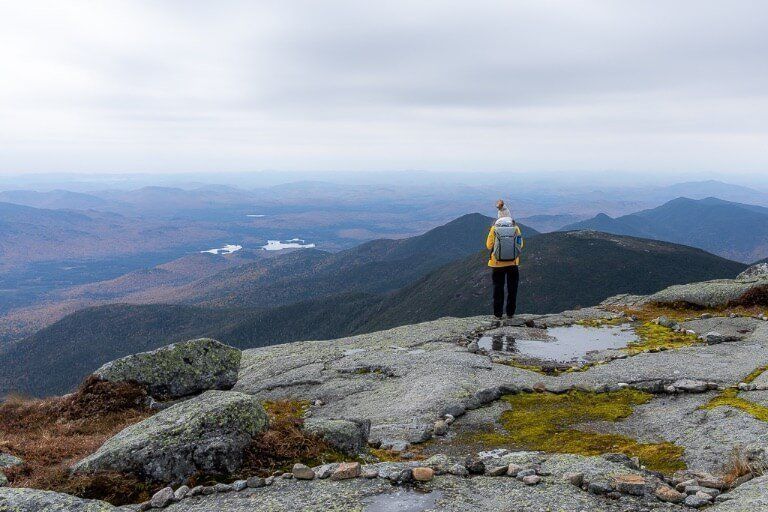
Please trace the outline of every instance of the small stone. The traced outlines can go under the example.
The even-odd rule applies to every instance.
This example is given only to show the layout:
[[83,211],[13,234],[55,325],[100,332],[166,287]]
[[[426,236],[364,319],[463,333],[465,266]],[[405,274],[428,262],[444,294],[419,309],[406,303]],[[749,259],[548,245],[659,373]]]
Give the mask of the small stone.
[[418,467],[412,469],[412,476],[414,480],[421,482],[427,482],[432,480],[434,476],[434,470],[428,467]]
[[465,466],[470,474],[481,475],[485,473],[485,466],[484,462],[480,459],[475,457],[467,457],[465,462]]
[[283,479],[289,480],[287,479],[293,479],[294,475],[291,473],[283,473],[281,476],[282,480]]
[[683,503],[689,507],[696,508],[700,508],[709,505],[711,502],[711,498],[705,497],[706,495],[701,496],[694,494],[686,497]]
[[371,465],[365,465],[361,467],[361,477],[369,479],[377,478],[379,475],[379,470],[375,466]]
[[700,315],[701,320],[702,319],[709,319],[713,317],[713,315],[709,313],[704,313]]
[[311,480],[315,479],[316,475],[312,469],[307,466],[303,464],[298,463],[293,465],[292,472],[293,476],[297,479],[302,480]]
[[527,469],[522,469],[517,472],[516,479],[521,480],[527,476],[535,475],[536,473],[535,469],[529,468],[525,468]]
[[201,494],[204,495],[211,495],[215,493],[216,491],[214,487],[215,486],[204,486],[201,490]]
[[541,482],[541,478],[537,475],[529,475],[522,478],[522,482],[526,485],[527,485],[531,486],[536,485]]
[[614,486],[617,491],[621,493],[630,495],[641,496],[644,494],[646,481],[641,475],[633,474],[627,474],[623,475],[618,475],[613,478]]
[[314,406],[323,406],[324,404],[324,402],[322,400],[318,399],[316,399],[313,403]]
[[179,501],[185,498],[190,492],[190,488],[186,485],[183,485],[177,489],[174,493],[174,497],[175,501]]
[[513,464],[509,464],[507,471],[507,475],[513,477],[517,477],[520,471],[524,469],[522,466],[512,463]]
[[567,472],[563,474],[563,479],[573,485],[577,487],[581,487],[584,481],[584,474],[580,472]]
[[508,468],[507,466],[496,466],[494,467],[486,468],[485,475],[494,477],[498,476],[502,476],[507,474]]
[[604,482],[591,482],[588,486],[588,491],[593,494],[600,495],[608,494],[613,491],[612,487],[608,483]]
[[23,464],[23,460],[15,456],[5,453],[0,452],[0,469],[14,467],[19,466]]
[[265,478],[265,484],[266,486],[270,486],[273,485],[275,479],[276,478],[272,476]]
[[728,486],[724,480],[715,476],[711,475],[707,475],[700,477],[696,478],[699,485],[703,487],[708,488],[716,489],[721,491],[727,488]]
[[264,478],[263,478],[255,476],[248,478],[246,481],[247,487],[252,488],[260,488],[266,486],[266,483]]
[[684,492],[689,495],[694,494],[701,492],[710,496],[713,498],[720,494],[720,491],[717,489],[696,485],[692,485],[686,487]]
[[153,509],[152,505],[150,501],[146,501],[139,504],[136,509],[137,512],[143,512]]
[[697,481],[692,479],[686,479],[688,480],[683,480],[679,482],[676,486],[676,490],[681,491],[679,492],[684,492],[686,487],[698,485]]
[[449,414],[446,414],[444,420],[447,425],[448,425],[452,424],[455,420],[455,417]]
[[170,487],[165,487],[159,491],[154,494],[150,500],[150,502],[153,508],[163,508],[167,506],[173,502],[174,498],[174,490]]
[[679,503],[683,502],[686,497],[684,493],[679,492],[672,488],[666,485],[662,485],[655,490],[655,496],[660,500],[665,502],[674,503]]
[[234,491],[238,492],[242,491],[247,488],[247,484],[246,480],[237,480],[231,484]]
[[499,388],[495,387],[491,388],[486,388],[479,391],[475,393],[475,397],[483,404],[490,403],[500,398],[501,394]]
[[547,390],[546,385],[544,382],[538,382],[533,385],[533,389],[535,392],[542,393],[546,391]]
[[476,354],[479,350],[479,345],[477,341],[473,339],[467,346],[467,350],[471,353]]
[[197,485],[191,489],[187,495],[187,497],[197,496],[201,494],[202,494],[203,486],[201,485]]
[[233,491],[233,487],[231,485],[222,483],[218,483],[213,486],[216,493],[225,493]]
[[359,462],[346,462],[340,464],[332,474],[331,473],[330,479],[335,481],[356,478],[360,475],[360,470],[361,466]]
[[319,479],[324,479],[329,478],[339,465],[338,463],[331,463],[322,465],[315,469],[316,477]]
[[448,428],[448,424],[443,420],[439,420],[434,423],[433,430],[434,434],[438,436],[443,436],[447,434]]
[[469,475],[469,472],[465,466],[461,464],[454,464],[448,468],[448,473],[457,476],[462,476],[464,477]]

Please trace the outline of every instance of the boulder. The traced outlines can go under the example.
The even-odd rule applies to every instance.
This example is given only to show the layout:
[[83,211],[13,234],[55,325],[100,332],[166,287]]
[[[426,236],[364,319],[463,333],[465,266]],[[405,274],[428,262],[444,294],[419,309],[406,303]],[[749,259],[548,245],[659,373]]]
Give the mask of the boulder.
[[736,277],[737,280],[751,280],[749,279],[768,277],[768,262],[763,262],[752,265]]
[[139,423],[128,427],[107,441],[97,452],[77,463],[73,468],[74,472],[87,473],[108,470],[134,474],[160,482],[181,483],[197,472],[210,474],[231,473],[241,466],[244,449],[250,444],[253,437],[267,428],[268,424],[267,414],[258,400],[252,396],[238,392],[220,391],[209,391],[197,397],[174,405]]
[[664,304],[685,303],[703,307],[710,307],[714,308],[724,306],[740,297],[745,293],[755,288],[768,284],[768,276],[763,275],[752,278],[734,279],[723,279],[689,284],[675,285],[648,296],[645,300],[651,303],[660,303]]
[[356,455],[362,452],[367,445],[370,432],[370,420],[327,419],[317,418],[308,418],[304,424],[304,430],[310,433],[317,435],[326,441],[329,445],[343,453],[349,455]]
[[133,381],[146,386],[150,395],[160,398],[169,399],[192,395],[207,390],[222,390],[231,389],[237,381],[241,355],[239,350],[212,339],[202,338],[173,344],[148,352],[131,355],[106,364],[94,372],[96,376],[111,382]]
[[107,503],[101,501],[81,499],[67,494],[24,488],[0,488],[0,511],[25,512],[117,512],[118,509]]

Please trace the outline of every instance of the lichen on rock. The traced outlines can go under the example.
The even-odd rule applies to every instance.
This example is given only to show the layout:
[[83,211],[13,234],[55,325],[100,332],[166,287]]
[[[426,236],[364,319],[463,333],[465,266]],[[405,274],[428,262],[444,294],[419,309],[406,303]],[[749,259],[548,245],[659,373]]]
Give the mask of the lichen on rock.
[[242,353],[237,349],[208,338],[201,338],[173,344],[151,351],[132,355],[107,363],[93,373],[100,378],[114,382],[133,381],[146,386],[150,395],[159,398],[178,398],[213,389],[222,390],[231,389],[236,383]]
[[19,512],[110,512],[119,510],[107,503],[101,501],[82,499],[66,494],[49,491],[21,488],[0,488],[0,511]]
[[636,456],[650,469],[669,472],[686,467],[682,460],[683,448],[667,442],[659,443],[642,443],[623,435],[592,432],[575,428],[578,424],[591,421],[618,421],[630,415],[634,406],[646,403],[653,398],[651,394],[628,388],[616,392],[596,393],[573,391],[563,394],[541,393],[524,393],[502,397],[512,407],[501,414],[500,421],[506,430],[499,432],[478,434],[479,440],[489,447],[504,447],[529,450],[586,455],[596,455],[613,452]]
[[243,452],[256,435],[268,428],[267,414],[260,402],[252,396],[237,392],[225,391],[209,391],[199,396],[175,405],[139,423],[128,427],[110,439],[95,453],[76,464],[72,471],[79,473],[91,473],[99,471],[115,471],[132,474],[158,482],[182,482],[197,472],[212,474],[226,474],[237,470],[243,462]]

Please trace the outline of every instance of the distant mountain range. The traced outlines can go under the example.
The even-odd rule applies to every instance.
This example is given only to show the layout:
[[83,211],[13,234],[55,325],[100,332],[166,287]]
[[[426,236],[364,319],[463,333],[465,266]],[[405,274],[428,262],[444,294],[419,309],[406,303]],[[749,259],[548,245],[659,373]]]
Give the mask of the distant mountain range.
[[768,208],[758,206],[731,202],[711,197],[698,200],[683,198],[674,199],[659,207],[615,218],[601,213],[593,218],[565,226],[561,230],[592,230],[673,242],[700,248],[721,256],[741,262],[750,263],[768,256]]
[[[146,350],[196,336],[211,336],[242,348],[307,339],[327,339],[446,316],[463,316],[488,313],[490,300],[489,270],[487,266],[487,251],[478,251],[492,219],[474,213],[424,235],[406,240],[373,242],[346,252],[346,257],[305,250],[278,258],[300,275],[284,274],[282,283],[292,291],[295,302],[285,303],[288,293],[271,295],[279,305],[264,308],[264,298],[257,299],[257,288],[241,280],[242,299],[234,286],[221,289],[225,298],[218,306],[210,293],[203,294],[205,305],[106,305],[80,310],[14,345],[0,356],[0,394],[13,390],[36,394],[60,393],[72,388],[80,378],[106,361],[141,350]],[[616,293],[649,293],[672,284],[738,275],[746,266],[699,250],[668,243],[590,232],[537,234],[533,230],[522,228],[529,234],[523,262],[520,295],[520,312],[549,312],[593,304]],[[317,259],[311,268],[318,269],[317,280],[294,265]],[[237,266],[222,273],[248,276],[252,275]],[[325,286],[338,278],[337,288]],[[389,283],[406,283],[395,290]]]

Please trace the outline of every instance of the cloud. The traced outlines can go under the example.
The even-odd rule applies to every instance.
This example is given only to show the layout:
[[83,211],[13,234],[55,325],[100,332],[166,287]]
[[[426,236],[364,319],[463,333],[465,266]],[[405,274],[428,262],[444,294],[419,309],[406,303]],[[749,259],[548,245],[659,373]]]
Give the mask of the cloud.
[[763,151],[768,125],[768,67],[764,65],[768,5],[758,1],[637,1],[624,0],[460,1],[392,0],[380,3],[352,1],[140,1],[61,1],[3,2],[0,13],[0,171],[200,171],[277,169],[292,170],[329,169],[372,171],[407,168],[442,170],[601,170],[669,172],[764,171],[768,158]]

